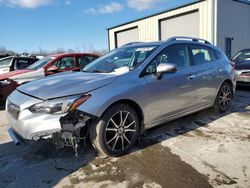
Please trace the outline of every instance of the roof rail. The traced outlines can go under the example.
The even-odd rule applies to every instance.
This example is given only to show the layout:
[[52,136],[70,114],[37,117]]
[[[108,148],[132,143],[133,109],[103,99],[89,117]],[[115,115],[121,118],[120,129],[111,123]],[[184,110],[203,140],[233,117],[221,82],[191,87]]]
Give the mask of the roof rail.
[[130,45],[144,43],[142,42],[131,42],[123,45],[124,46],[129,46]]
[[204,39],[190,37],[180,36],[174,36],[176,37],[172,37],[167,40],[167,42],[176,40],[180,39],[178,40],[187,40],[197,42],[202,42],[206,44],[211,44],[211,43]]

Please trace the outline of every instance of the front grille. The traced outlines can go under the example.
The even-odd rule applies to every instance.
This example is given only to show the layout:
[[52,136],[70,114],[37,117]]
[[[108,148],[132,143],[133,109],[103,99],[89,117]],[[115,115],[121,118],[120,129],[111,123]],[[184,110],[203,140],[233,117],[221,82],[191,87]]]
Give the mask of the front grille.
[[18,118],[20,112],[20,110],[19,106],[18,106],[15,104],[9,101],[7,103],[7,110],[10,115],[15,119],[19,119]]
[[242,72],[241,75],[250,75],[250,71],[248,72]]

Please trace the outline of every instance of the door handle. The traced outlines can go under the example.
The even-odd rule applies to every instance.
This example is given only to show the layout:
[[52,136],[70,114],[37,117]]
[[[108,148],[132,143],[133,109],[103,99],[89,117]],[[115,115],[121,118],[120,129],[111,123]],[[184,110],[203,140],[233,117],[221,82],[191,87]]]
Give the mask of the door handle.
[[189,74],[187,78],[190,80],[194,79],[196,76],[192,74]]

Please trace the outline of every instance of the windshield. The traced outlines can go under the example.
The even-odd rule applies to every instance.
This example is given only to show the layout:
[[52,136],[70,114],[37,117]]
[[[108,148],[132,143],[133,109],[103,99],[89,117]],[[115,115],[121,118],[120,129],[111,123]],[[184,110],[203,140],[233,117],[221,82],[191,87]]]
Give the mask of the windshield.
[[42,59],[27,67],[26,69],[35,70],[37,70],[43,67],[44,66],[49,62],[54,59],[56,58],[54,57],[53,57],[49,56],[51,57],[46,57]]
[[241,51],[232,58],[236,63],[248,60],[250,60],[250,50],[243,50],[245,51]]
[[112,72],[119,68],[124,67],[129,67],[131,71],[133,69],[139,65],[146,60],[149,55],[159,47],[157,46],[143,46],[141,47],[127,47],[119,48],[113,51],[94,61],[88,65],[82,70],[85,72],[108,73]]

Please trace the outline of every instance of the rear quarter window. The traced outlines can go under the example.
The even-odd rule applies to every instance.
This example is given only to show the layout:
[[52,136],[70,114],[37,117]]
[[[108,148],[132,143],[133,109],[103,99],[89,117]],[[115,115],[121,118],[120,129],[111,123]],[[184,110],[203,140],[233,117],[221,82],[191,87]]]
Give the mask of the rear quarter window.
[[192,60],[192,64],[193,66],[209,63],[215,60],[216,59],[215,57],[215,53],[214,55],[213,49],[210,48],[205,46],[199,45],[190,45],[189,47],[191,55]]

